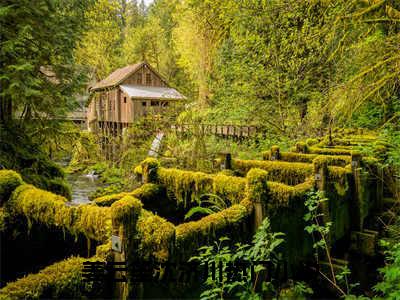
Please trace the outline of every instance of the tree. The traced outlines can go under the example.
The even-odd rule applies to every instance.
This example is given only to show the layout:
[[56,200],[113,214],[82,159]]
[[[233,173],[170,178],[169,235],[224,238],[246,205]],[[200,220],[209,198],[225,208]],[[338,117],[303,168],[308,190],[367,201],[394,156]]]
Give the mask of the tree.
[[0,11],[0,39],[1,43],[0,56],[1,71],[0,80],[0,122],[6,122],[12,120],[13,110],[22,112],[21,118],[28,119],[32,117],[39,118],[46,116],[59,116],[66,112],[74,103],[71,98],[81,87],[84,73],[74,64],[73,50],[85,25],[85,12],[91,0],[59,0],[51,1],[41,0],[33,2],[25,0],[17,1],[6,0],[1,2]]

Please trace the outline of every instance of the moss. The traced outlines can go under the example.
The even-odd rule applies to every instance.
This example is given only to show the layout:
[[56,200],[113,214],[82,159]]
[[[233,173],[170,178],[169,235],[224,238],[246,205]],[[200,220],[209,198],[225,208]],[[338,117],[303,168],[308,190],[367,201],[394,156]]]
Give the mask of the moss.
[[190,202],[197,202],[199,197],[204,194],[212,192],[213,180],[212,175],[207,174],[200,172],[182,171],[184,170],[159,168],[158,177],[160,182],[168,188],[174,195],[178,203],[183,203],[184,207],[187,207]]
[[121,199],[115,202],[111,205],[111,213],[113,221],[117,224],[121,224],[127,222],[131,219],[132,216],[139,216],[143,205],[139,200],[133,197],[128,195],[129,196],[125,196]]
[[144,183],[149,183],[158,181],[157,180],[157,169],[158,169],[160,165],[157,159],[153,158],[146,158],[145,160],[141,162],[142,174]]
[[140,238],[139,251],[140,255],[146,260],[153,258],[160,262],[164,262],[168,260],[170,253],[170,247],[174,241],[175,235],[175,226],[171,223],[164,219],[147,211],[144,211],[138,221],[137,225],[138,237]]
[[76,231],[81,232],[88,238],[96,240],[105,241],[110,238],[111,234],[111,213],[110,208],[106,207],[98,207],[94,205],[80,205],[77,209],[78,218],[76,222],[73,226]]
[[286,207],[291,205],[291,201],[296,200],[300,197],[306,196],[304,195],[313,188],[313,181],[310,179],[305,182],[295,186],[289,186],[281,183],[273,182],[267,182],[268,190],[268,203],[270,208],[277,207],[281,207],[285,206]]
[[186,255],[193,255],[197,251],[198,247],[206,244],[215,239],[223,233],[224,229],[229,232],[229,229],[233,227],[238,226],[246,220],[249,215],[249,208],[240,204],[236,204],[226,209],[202,218],[198,221],[184,223],[177,226],[176,229],[176,244],[178,249],[185,252]]
[[230,201],[230,203],[238,204],[245,196],[246,180],[243,178],[231,176],[221,175],[223,174],[218,174],[213,177],[213,186],[212,193]]
[[296,152],[304,153],[308,153],[309,152],[309,148],[307,144],[304,142],[297,142],[295,146],[296,150]]
[[83,233],[87,238],[103,241],[109,238],[111,234],[111,217],[109,208],[103,208],[92,205],[81,205],[77,207],[71,207],[66,205],[67,199],[61,196],[42,190],[36,188],[30,185],[21,185],[14,191],[10,200],[7,204],[7,209],[13,215],[22,215],[26,217],[29,227],[35,222],[49,226],[56,226],[63,230],[67,230],[73,234]]
[[23,184],[23,181],[21,177],[17,172],[10,170],[0,170],[0,205],[4,202],[8,200],[11,194],[19,185]]
[[123,192],[121,193],[107,195],[100,197],[94,199],[93,202],[94,203],[99,206],[109,206],[115,202],[130,194],[127,192]]
[[89,260],[79,257],[72,257],[68,259],[54,264],[45,268],[38,273],[29,275],[8,284],[0,290],[0,299],[41,299],[45,298],[50,299],[60,299],[71,298],[78,299],[92,292],[92,283],[85,283],[82,278],[83,274],[84,262]]
[[306,143],[307,146],[312,146],[319,143],[319,140],[314,138],[308,138],[305,143]]
[[110,206],[110,205],[126,196],[132,196],[135,198],[137,198],[143,202],[153,198],[161,193],[161,189],[160,185],[148,183],[150,184],[145,184],[131,192],[124,192],[115,194],[107,195],[100,197],[94,199],[93,201],[96,205],[101,206]]
[[311,176],[313,172],[313,168],[312,164],[300,163],[294,163],[279,161],[270,161],[248,160],[243,160],[233,159],[233,165],[234,169],[244,175],[252,168],[257,168],[262,169],[268,171],[268,180],[271,180],[281,182],[292,185],[295,185],[305,181],[307,177]]
[[108,241],[107,243],[100,245],[96,247],[96,257],[97,257],[102,260],[107,261],[112,261],[114,257],[112,248],[112,244],[111,241]]
[[254,168],[248,172],[246,177],[247,181],[247,198],[254,202],[266,202],[267,200],[267,193],[268,189],[267,182],[268,174],[265,170]]
[[142,174],[142,167],[141,165],[137,165],[134,169],[133,171],[135,175],[140,176],[142,176],[143,172]]
[[162,194],[163,189],[160,185],[151,183],[147,183],[136,189],[132,192],[128,194],[138,199],[142,202],[144,203],[152,200],[158,197]]
[[353,150],[347,149],[328,148],[309,147],[309,153],[317,154],[330,155],[351,155],[352,151]]
[[0,233],[4,231],[6,228],[6,215],[3,208],[0,208]]

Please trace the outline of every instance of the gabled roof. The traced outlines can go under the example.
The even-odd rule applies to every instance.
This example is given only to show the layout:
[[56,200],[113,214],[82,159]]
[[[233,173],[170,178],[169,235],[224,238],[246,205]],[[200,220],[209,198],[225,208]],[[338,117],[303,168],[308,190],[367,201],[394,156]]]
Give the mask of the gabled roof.
[[92,87],[90,89],[91,92],[108,88],[114,87],[122,83],[123,81],[145,65],[153,72],[158,76],[162,79],[161,80],[167,84],[166,82],[159,73],[154,70],[146,61],[126,66],[118,69],[111,73],[109,76],[97,83]]
[[185,97],[173,88],[165,87],[144,86],[140,85],[120,85],[121,89],[132,98],[144,99],[148,98],[149,99],[172,100],[181,100],[186,99]]

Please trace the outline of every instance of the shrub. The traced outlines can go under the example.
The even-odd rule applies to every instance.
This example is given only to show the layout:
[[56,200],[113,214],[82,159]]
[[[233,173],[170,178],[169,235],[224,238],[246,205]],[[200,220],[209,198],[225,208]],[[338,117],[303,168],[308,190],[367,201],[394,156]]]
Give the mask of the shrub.
[[8,200],[13,190],[15,190],[19,185],[23,184],[23,181],[20,175],[14,171],[10,170],[0,170],[0,205],[4,202]]

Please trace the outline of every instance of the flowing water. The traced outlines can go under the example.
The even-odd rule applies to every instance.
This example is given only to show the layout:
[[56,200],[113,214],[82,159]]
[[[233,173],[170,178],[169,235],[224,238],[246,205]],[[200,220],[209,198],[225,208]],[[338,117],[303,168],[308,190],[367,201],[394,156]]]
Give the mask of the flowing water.
[[92,174],[68,174],[66,177],[72,188],[72,197],[71,204],[83,204],[90,203],[88,196],[98,188],[102,186],[102,185],[96,176]]

